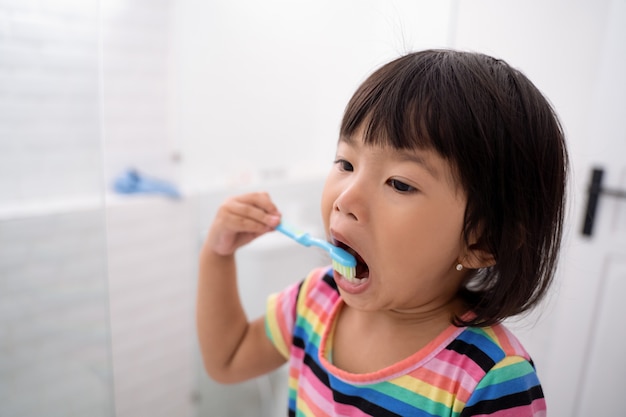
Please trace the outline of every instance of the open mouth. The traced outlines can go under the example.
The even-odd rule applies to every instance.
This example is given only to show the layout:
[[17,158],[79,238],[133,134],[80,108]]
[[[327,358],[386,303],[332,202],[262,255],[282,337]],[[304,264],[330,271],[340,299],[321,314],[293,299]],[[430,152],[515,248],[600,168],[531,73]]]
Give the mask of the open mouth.
[[356,269],[356,278],[360,279],[369,278],[369,268],[367,264],[359,254],[353,249],[344,243],[339,241],[335,241],[334,244],[339,247],[343,249],[349,253],[354,256],[357,262]]

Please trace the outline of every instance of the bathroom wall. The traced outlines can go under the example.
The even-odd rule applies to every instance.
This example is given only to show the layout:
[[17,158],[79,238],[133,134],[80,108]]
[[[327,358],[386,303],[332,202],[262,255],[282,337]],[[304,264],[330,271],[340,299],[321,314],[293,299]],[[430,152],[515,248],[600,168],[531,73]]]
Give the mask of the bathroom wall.
[[103,212],[97,209],[78,209],[59,213],[50,212],[46,215],[0,218],[0,416],[89,416],[104,417],[113,415],[111,362],[107,304],[106,245]]
[[196,223],[197,202],[193,197],[175,201],[169,201],[161,198],[140,197],[110,204],[107,208],[107,277],[108,285],[111,341],[110,345],[112,362],[116,416],[194,416],[193,396],[196,391],[197,365],[194,356],[195,329],[193,312],[198,238]]
[[237,184],[272,178],[324,173],[331,163],[343,109],[357,85],[374,69],[389,59],[411,50],[449,45],[454,1],[402,0],[379,1],[375,0],[307,0],[295,2],[280,0],[256,1],[252,0],[230,1],[181,0],[174,3],[174,34],[178,47],[175,53],[177,94],[175,112],[182,159],[181,176],[184,186],[190,189],[201,189],[209,184]]
[[176,160],[169,149],[169,69],[170,1],[66,1],[0,1],[0,415],[21,416],[57,415],[62,416],[194,416],[193,398],[196,376],[193,343],[192,293],[198,237],[190,199],[173,204],[160,198],[117,199],[111,193],[111,181],[124,169],[131,167],[175,181]]
[[4,1],[0,4],[0,212],[7,213],[42,212],[71,201],[75,204],[98,204],[101,188],[100,118],[99,103],[98,20],[97,1],[76,2],[71,7],[64,2]]
[[193,401],[197,376],[193,348],[195,340],[193,312],[195,272],[197,249],[196,200],[191,196],[175,201],[159,196],[122,196],[112,193],[111,184],[126,169],[135,169],[141,174],[178,185],[179,160],[174,146],[173,115],[171,108],[174,98],[174,71],[171,18],[174,1],[167,0],[143,1],[100,1],[102,83],[101,88],[103,175],[106,188],[107,272],[110,317],[111,351],[116,416],[192,416],[195,412]]
[[106,233],[103,207],[99,101],[98,26],[98,10],[96,1],[68,2],[0,1],[0,416],[109,416],[113,413],[107,278]]

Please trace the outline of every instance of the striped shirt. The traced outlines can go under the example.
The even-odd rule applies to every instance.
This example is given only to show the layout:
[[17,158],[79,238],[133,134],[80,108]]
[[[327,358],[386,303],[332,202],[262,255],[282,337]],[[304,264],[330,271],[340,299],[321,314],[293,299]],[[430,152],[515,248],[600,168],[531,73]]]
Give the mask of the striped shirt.
[[330,269],[315,269],[305,280],[269,297],[265,324],[267,335],[279,351],[289,362],[289,416],[478,416],[546,416],[546,408],[543,392],[532,361],[517,339],[502,325],[460,328],[451,325],[425,347],[404,360],[376,372],[364,374],[351,374],[332,365],[332,330],[338,308],[342,302]]

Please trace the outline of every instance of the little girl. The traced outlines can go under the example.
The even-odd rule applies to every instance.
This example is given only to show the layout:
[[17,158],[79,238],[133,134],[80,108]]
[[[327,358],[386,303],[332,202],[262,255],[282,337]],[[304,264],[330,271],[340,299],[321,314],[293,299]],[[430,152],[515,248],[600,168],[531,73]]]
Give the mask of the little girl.
[[266,193],[251,193],[229,199],[219,208],[201,253],[197,309],[198,333],[206,370],[213,379],[225,383],[239,382],[271,371],[289,361],[289,416],[546,416],[544,395],[530,356],[501,322],[534,307],[544,296],[555,272],[563,222],[567,156],[562,129],[549,103],[525,76],[504,62],[482,54],[447,50],[428,50],[403,56],[378,69],[360,86],[348,104],[341,125],[335,161],[326,182],[321,201],[322,216],[328,241],[351,252],[358,261],[355,278],[347,278],[329,268],[315,269],[303,280],[270,297],[265,317],[248,322],[237,293],[235,250],[273,229],[281,222],[281,213]]

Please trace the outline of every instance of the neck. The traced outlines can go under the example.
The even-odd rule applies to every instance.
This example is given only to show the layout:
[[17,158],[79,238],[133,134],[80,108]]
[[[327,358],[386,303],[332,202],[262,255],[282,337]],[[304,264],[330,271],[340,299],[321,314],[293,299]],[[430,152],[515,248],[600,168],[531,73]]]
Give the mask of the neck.
[[445,302],[404,309],[394,309],[379,311],[360,311],[359,313],[364,319],[375,320],[390,326],[405,327],[427,327],[436,323],[443,324],[447,325],[451,324],[455,316],[461,316],[466,313],[466,309],[461,299],[457,298],[453,298]]
[[[337,366],[347,371],[357,373],[373,372],[398,362],[414,354],[434,340],[451,325],[452,319],[455,313],[463,313],[456,306],[461,304],[456,302],[429,309],[421,309],[417,311],[396,310],[380,311],[362,311],[344,304],[340,311],[335,336],[335,345],[333,351],[333,360]],[[354,346],[360,346],[355,351]]]

